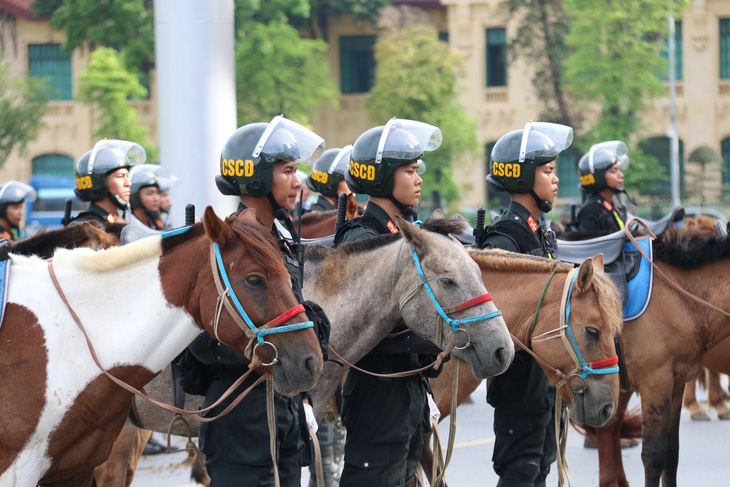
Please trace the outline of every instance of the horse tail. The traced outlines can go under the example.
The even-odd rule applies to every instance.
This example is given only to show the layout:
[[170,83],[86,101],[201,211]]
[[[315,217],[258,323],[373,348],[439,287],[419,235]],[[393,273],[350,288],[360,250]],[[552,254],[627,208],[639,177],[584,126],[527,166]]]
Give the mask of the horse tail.
[[697,377],[697,384],[700,386],[701,390],[707,390],[707,377],[706,368],[702,367]]

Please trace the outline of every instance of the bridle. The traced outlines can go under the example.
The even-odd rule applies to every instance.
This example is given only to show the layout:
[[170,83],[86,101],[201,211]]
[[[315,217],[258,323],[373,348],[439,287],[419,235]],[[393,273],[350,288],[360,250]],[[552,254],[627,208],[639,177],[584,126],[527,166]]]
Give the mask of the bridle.
[[[448,314],[465,310],[486,302],[492,301],[492,297],[490,293],[485,293],[454,306],[443,308],[436,298],[425,276],[416,251],[414,246],[411,244],[411,252],[413,260],[420,282],[415,285],[413,289],[400,300],[400,308],[401,310],[422,286],[438,314],[438,330],[436,334],[439,348],[443,348],[441,341],[443,324],[446,323],[451,329],[449,337],[450,341],[456,349],[464,349],[470,346],[470,337],[468,332],[463,328],[459,328],[460,325],[474,322],[487,320],[502,315],[501,311],[497,310],[492,312],[468,318],[460,319],[451,319]],[[461,343],[458,347],[455,341],[455,334],[460,333],[465,334],[466,340]]]

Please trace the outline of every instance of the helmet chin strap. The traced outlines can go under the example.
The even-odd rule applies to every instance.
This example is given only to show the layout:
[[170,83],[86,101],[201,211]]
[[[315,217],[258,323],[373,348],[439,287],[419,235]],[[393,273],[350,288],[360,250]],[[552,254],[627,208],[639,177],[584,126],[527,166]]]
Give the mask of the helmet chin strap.
[[542,212],[547,213],[552,210],[553,206],[549,201],[543,200],[536,194],[534,190],[531,190],[529,194],[531,195],[533,199],[537,202],[538,207]]
[[113,204],[120,209],[124,211],[126,211],[128,204],[128,202],[124,200],[118,195],[114,194],[110,194],[110,199]]
[[391,193],[387,198],[399,209],[404,219],[410,222],[416,221],[417,213],[417,207],[404,205],[394,197]]
[[150,222],[154,223],[156,228],[157,222],[158,221],[160,217],[160,211],[154,212],[149,210],[142,205],[142,207]]

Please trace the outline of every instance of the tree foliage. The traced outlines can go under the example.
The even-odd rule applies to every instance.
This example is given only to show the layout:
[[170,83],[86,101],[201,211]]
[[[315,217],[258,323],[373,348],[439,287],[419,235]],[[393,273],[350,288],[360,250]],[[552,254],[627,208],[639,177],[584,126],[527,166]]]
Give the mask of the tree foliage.
[[79,76],[80,83],[78,91],[78,98],[82,102],[93,106],[96,117],[97,128],[94,133],[95,137],[100,138],[121,139],[134,141],[144,146],[149,158],[155,158],[156,150],[147,142],[148,128],[140,123],[137,111],[127,103],[129,99],[145,97],[148,93],[134,74],[125,69],[117,52],[113,49],[105,47],[100,47],[91,54],[86,71]]
[[457,201],[460,196],[460,190],[454,179],[452,170],[463,158],[473,156],[479,149],[476,133],[476,123],[458,103],[458,81],[463,69],[463,58],[446,44],[438,40],[438,32],[434,28],[424,25],[416,25],[400,30],[394,30],[380,37],[375,46],[375,56],[377,63],[374,85],[367,102],[369,114],[374,124],[383,125],[389,119],[394,117],[418,120],[438,126],[442,130],[444,142],[437,151],[424,155],[428,170],[424,177],[424,195],[434,190],[440,191],[449,202]]
[[301,123],[307,123],[316,109],[328,103],[336,107],[338,91],[334,81],[329,74],[329,66],[325,57],[328,45],[322,41],[302,38],[292,26],[279,21],[273,21],[268,24],[255,23],[245,37],[236,43],[237,107],[239,125],[252,122],[267,121],[277,114],[282,114]]
[[28,143],[36,138],[42,125],[42,119],[47,109],[48,96],[46,86],[42,80],[16,77],[11,73],[8,63],[0,56],[0,115],[0,167],[4,164],[11,152],[17,149],[24,151]]

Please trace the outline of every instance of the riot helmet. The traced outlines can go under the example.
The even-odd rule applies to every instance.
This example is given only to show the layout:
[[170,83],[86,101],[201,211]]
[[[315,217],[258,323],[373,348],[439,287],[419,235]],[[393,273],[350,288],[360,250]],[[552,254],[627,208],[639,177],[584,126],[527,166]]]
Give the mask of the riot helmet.
[[330,149],[324,152],[321,158],[314,163],[311,174],[305,180],[306,184],[312,191],[317,192],[326,197],[337,197],[339,183],[344,179],[349,165],[353,145],[348,145],[341,149]]
[[129,178],[132,185],[130,192],[130,205],[132,209],[143,206],[140,197],[140,190],[144,188],[153,186],[160,190],[160,183],[157,171],[161,166],[149,164],[143,164],[130,169]]
[[0,186],[0,218],[7,218],[6,212],[8,205],[16,204],[24,202],[31,202],[35,201],[37,194],[34,188],[26,184],[17,181],[11,180]]
[[321,156],[326,145],[322,138],[310,130],[278,114],[268,123],[253,123],[242,126],[230,136],[222,149],[220,163],[220,174],[214,178],[219,191],[226,195],[261,197],[269,195],[273,184],[273,170],[276,163],[280,161],[296,162],[298,164],[311,164]]
[[535,173],[538,166],[556,160],[559,154],[571,145],[573,137],[573,131],[571,127],[559,124],[543,122],[528,122],[523,129],[512,131],[502,136],[494,146],[490,157],[489,172],[486,178],[490,189],[497,191],[505,191],[518,194],[530,194],[536,200],[541,211],[546,212],[552,210],[552,205],[538,197],[533,189],[535,181]]
[[[391,197],[394,184],[394,174],[398,167],[422,159],[424,152],[437,150],[442,142],[442,134],[439,128],[429,124],[417,121],[393,118],[386,125],[370,129],[361,135],[353,145],[349,169],[345,176],[348,185],[353,192],[383,198]],[[402,206],[399,202],[393,201],[398,207]],[[420,162],[418,167],[426,167]]]
[[146,161],[146,153],[143,147],[137,143],[121,140],[109,140],[105,139],[96,143],[93,149],[82,156],[77,163],[75,168],[76,184],[75,192],[80,201],[99,201],[109,196],[112,202],[120,209],[126,209],[127,202],[117,195],[110,195],[106,182],[106,176],[115,171],[122,168],[130,168]]
[[619,169],[623,170],[629,166],[628,147],[624,142],[615,140],[604,142],[592,145],[589,151],[581,157],[578,165],[580,182],[581,188],[589,192],[596,193],[600,192],[608,188],[615,193],[619,193],[624,191],[624,187],[609,188],[605,176],[605,172],[615,164],[618,164]]

